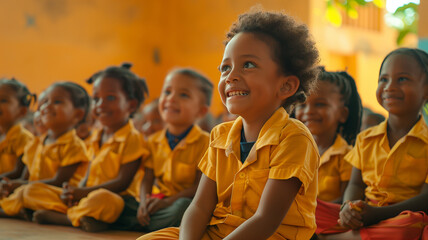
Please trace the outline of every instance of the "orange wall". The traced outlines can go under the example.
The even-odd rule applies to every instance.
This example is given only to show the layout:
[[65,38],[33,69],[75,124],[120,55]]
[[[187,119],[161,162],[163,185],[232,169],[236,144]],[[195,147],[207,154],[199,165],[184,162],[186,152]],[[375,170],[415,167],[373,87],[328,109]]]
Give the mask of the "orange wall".
[[[144,0],[129,0],[125,1],[109,0],[0,0],[0,30],[2,34],[0,41],[0,77],[15,77],[27,84],[31,91],[38,93],[54,82],[60,80],[70,80],[87,86],[84,82],[91,74],[110,65],[117,65],[126,60],[134,64],[133,71],[147,79],[152,98],[159,96],[164,75],[175,66],[191,66],[208,75],[216,85],[219,77],[217,69],[222,57],[224,36],[232,22],[236,20],[238,15],[248,10],[259,2],[254,0],[233,0],[203,1],[186,0],[176,1],[158,0],[154,1]],[[309,16],[309,0],[298,1],[286,0],[265,0],[261,6],[267,10],[285,10],[303,21],[308,22]],[[223,109],[216,89],[212,111],[217,114]]]

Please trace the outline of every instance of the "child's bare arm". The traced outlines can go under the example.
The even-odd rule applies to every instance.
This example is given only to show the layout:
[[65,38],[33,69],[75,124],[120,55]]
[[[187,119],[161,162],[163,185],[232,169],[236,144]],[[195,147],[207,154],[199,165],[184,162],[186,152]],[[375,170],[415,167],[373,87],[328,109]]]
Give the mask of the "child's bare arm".
[[363,226],[361,212],[355,210],[351,208],[347,202],[351,201],[360,200],[365,200],[365,188],[368,186],[363,182],[361,170],[357,169],[358,168],[353,167],[350,181],[345,191],[343,201],[344,203],[340,213],[340,217],[339,222],[342,226],[347,227],[353,229],[357,229]]
[[383,220],[394,217],[401,213],[401,212],[406,210],[415,211],[423,211],[428,214],[428,185],[426,182],[423,186],[420,194],[414,197],[399,203],[393,204],[388,206],[380,207],[373,207],[368,205],[364,205],[362,210],[363,222],[365,226],[372,225],[377,223]]
[[203,173],[195,196],[191,204],[184,214],[180,228],[180,234],[179,239],[184,240],[197,240],[201,239],[208,224],[212,216],[214,210],[217,203],[217,189],[216,182],[207,177]]
[[147,211],[146,203],[152,192],[152,190],[155,178],[154,174],[154,170],[150,168],[145,168],[145,172],[140,187],[140,203],[137,214],[137,218],[139,222],[142,226],[146,226],[150,223],[150,219],[148,209]]
[[77,169],[81,163],[76,163],[71,165],[59,168],[56,174],[53,178],[50,179],[40,180],[40,182],[51,185],[59,187],[62,187],[62,185],[64,182],[68,182],[69,180],[74,174]]
[[22,157],[24,155],[19,156],[15,165],[15,167],[12,171],[4,173],[0,175],[0,179],[4,178],[5,177],[9,179],[15,179],[19,178],[22,174],[23,171],[25,167],[25,165],[22,161]]
[[155,201],[151,202],[148,207],[148,212],[151,214],[159,210],[167,207],[173,204],[177,199],[185,197],[188,198],[193,198],[197,190],[201,175],[201,171],[197,170],[196,177],[194,182],[192,186],[183,190],[175,195],[162,199],[155,199]]
[[294,177],[286,180],[268,179],[266,184],[257,210],[255,214],[236,229],[224,239],[230,240],[235,239],[242,239],[255,240],[266,239],[273,235],[286,215],[298,192],[302,184],[300,180]]
[[344,199],[343,197],[344,202],[350,200],[350,201],[357,200],[364,200],[365,198],[365,190],[367,186],[363,181],[362,176],[361,170],[357,169],[358,168],[353,167],[350,180],[344,194]]
[[116,178],[112,180],[96,186],[86,188],[90,192],[97,189],[102,188],[109,190],[115,193],[119,193],[126,190],[129,186],[134,178],[135,174],[139,168],[141,162],[141,158],[139,158],[135,160],[122,165],[121,166],[119,170],[119,172]]
[[133,179],[135,174],[138,169],[141,161],[140,162],[140,158],[133,161],[129,162],[125,164],[120,167],[119,172],[116,178],[102,184],[90,187],[76,188],[73,189],[73,198],[72,196],[73,201],[78,201],[84,197],[85,197],[91,192],[98,189],[103,188],[115,193],[119,193],[127,189]]

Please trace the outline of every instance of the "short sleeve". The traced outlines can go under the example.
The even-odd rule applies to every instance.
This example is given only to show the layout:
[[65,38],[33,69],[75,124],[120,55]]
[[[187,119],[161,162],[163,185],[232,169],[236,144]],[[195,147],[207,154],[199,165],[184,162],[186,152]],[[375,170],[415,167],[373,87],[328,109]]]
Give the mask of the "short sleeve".
[[60,166],[62,167],[71,165],[82,162],[87,162],[90,160],[89,159],[86,148],[84,144],[84,142],[79,139],[79,141],[73,141],[67,144],[61,146],[63,149],[61,155],[61,162]]
[[[198,164],[198,167],[201,171],[204,174],[209,178],[214,181],[216,181],[216,161],[217,157],[216,154],[220,151],[225,151],[223,150],[214,148],[210,146],[208,148]],[[211,146],[211,143],[215,137],[215,131],[212,131],[210,135],[210,140],[209,142]]]
[[272,151],[269,176],[270,179],[289,179],[296,176],[302,183],[302,187],[301,191],[305,192],[309,185],[313,182],[315,174],[318,170],[319,160],[319,154],[312,141],[304,134],[300,134],[287,137],[281,141],[279,145]]
[[340,157],[339,164],[339,168],[340,180],[343,181],[349,181],[351,176],[352,169],[352,165],[348,162],[344,160],[344,156],[342,154]]
[[14,153],[15,151],[16,156],[19,156],[23,154],[24,152],[25,147],[30,143],[32,142],[33,136],[31,133],[22,132],[20,136],[16,141],[14,148]]
[[143,159],[149,156],[149,153],[146,142],[144,140],[142,135],[140,134],[135,133],[131,133],[123,144],[124,144],[123,149],[121,152],[121,164],[125,164],[140,159],[138,158],[143,158]]
[[362,143],[361,142],[361,138],[362,137],[358,136],[354,147],[345,155],[344,159],[348,162],[354,167],[358,169],[360,169],[362,168],[361,163],[361,155],[360,148]]

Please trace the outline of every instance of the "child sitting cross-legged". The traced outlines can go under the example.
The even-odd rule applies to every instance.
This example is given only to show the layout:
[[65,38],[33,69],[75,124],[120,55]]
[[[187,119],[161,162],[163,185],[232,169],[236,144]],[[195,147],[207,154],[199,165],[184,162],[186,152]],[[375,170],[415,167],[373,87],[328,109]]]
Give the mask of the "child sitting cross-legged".
[[[145,232],[149,232],[168,227],[175,227],[179,226],[183,215],[195,194],[201,174],[197,167],[200,160],[205,153],[209,142],[209,134],[194,124],[207,113],[211,100],[213,85],[206,77],[191,69],[184,68],[174,70],[168,74],[165,80],[159,102],[159,112],[165,124],[165,129],[157,132],[149,137],[148,142],[151,155],[145,164],[145,174],[141,184],[140,197],[139,202],[132,198],[125,200],[126,204],[124,212],[115,224],[117,229],[139,230]],[[154,183],[159,191],[154,193]]]

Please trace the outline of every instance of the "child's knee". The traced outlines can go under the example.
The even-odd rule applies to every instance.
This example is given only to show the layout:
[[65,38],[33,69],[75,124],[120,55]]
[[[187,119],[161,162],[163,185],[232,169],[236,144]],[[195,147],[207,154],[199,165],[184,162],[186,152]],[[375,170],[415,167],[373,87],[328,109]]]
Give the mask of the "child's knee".
[[191,198],[181,198],[177,199],[174,203],[174,207],[175,206],[180,209],[186,209],[190,204],[192,200]]
[[88,198],[92,201],[102,204],[105,203],[109,205],[110,206],[118,206],[122,208],[124,207],[124,202],[121,196],[108,190],[100,188],[88,194]]

